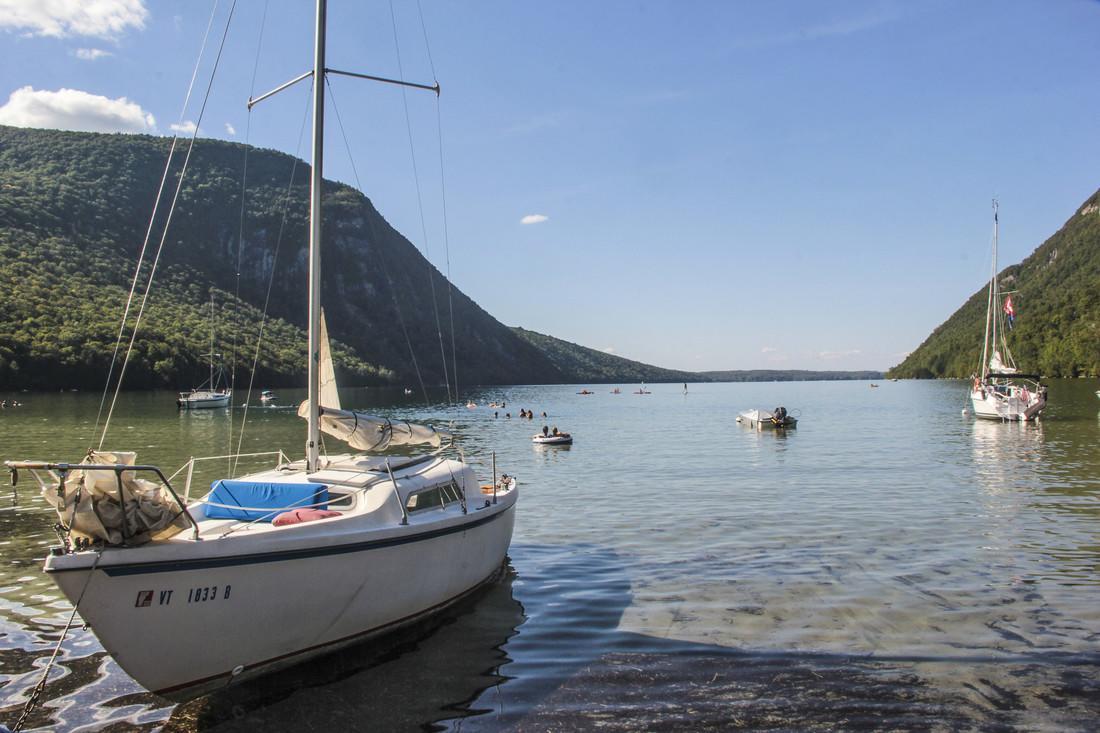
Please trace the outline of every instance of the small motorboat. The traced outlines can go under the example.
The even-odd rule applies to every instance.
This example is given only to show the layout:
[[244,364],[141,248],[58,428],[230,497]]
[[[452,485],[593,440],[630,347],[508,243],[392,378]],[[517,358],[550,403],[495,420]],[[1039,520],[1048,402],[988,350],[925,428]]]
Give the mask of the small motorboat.
[[260,399],[261,403],[268,404],[276,401],[277,397],[272,390],[263,390],[260,395]]
[[758,430],[771,429],[782,429],[795,428],[798,422],[797,418],[789,414],[785,407],[780,406],[771,411],[760,409],[748,410],[740,413],[736,419],[737,422],[750,428]]
[[466,404],[467,409],[473,409],[477,408],[477,404],[471,401]]
[[579,395],[591,395],[595,393],[586,389],[583,389],[579,392],[576,393]]
[[872,383],[870,384],[870,388],[878,388],[879,386],[878,384]]
[[574,442],[571,434],[562,432],[548,434],[538,433],[532,437],[532,443],[540,445],[570,445]]
[[611,394],[621,394],[621,390],[618,388],[614,388],[611,392]]

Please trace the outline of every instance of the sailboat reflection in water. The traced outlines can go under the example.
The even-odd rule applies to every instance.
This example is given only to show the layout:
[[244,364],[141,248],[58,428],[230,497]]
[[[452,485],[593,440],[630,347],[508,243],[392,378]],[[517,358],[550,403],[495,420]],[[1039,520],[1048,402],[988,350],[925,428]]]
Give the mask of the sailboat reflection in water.
[[[484,494],[472,468],[461,459],[443,456],[451,435],[430,426],[391,421],[340,408],[320,306],[320,264],[324,80],[325,69],[325,1],[317,2],[313,100],[313,157],[310,222],[309,391],[300,413],[309,422],[305,459],[289,461],[280,453],[277,466],[252,475],[216,481],[206,498],[187,504],[157,466],[139,465],[133,452],[91,451],[83,462],[7,461],[14,475],[23,469],[35,474],[62,521],[64,542],[46,560],[45,569],[121,667],[146,689],[180,700],[348,645],[417,621],[469,595],[500,573],[512,536],[518,492],[513,478]],[[430,445],[428,454],[396,458],[364,454],[320,455],[321,430],[373,454],[398,445]]]

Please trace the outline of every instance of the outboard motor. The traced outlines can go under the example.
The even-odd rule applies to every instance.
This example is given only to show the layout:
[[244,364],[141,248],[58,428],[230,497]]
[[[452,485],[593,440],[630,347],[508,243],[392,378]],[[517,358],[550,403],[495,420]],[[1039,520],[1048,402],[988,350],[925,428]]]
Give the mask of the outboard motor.
[[772,422],[777,425],[785,425],[787,418],[787,411],[785,407],[779,406],[774,411],[772,417]]

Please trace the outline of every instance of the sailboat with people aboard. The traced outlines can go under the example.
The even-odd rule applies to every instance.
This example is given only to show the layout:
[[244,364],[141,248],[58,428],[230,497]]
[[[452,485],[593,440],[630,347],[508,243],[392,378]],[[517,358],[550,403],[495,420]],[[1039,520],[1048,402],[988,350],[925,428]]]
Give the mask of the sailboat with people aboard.
[[979,373],[973,375],[970,390],[970,401],[975,415],[980,418],[1007,421],[1030,421],[1038,418],[1046,404],[1047,389],[1040,381],[1039,375],[1020,373],[1008,345],[1007,334],[1015,322],[1015,308],[1010,293],[1000,291],[997,267],[999,228],[998,202],[993,200],[994,223],[991,274],[988,290],[985,329]]
[[[185,699],[371,638],[438,612],[492,581],[501,570],[512,536],[518,492],[515,477],[501,477],[483,488],[460,452],[447,457],[451,434],[435,427],[376,417],[340,406],[320,297],[323,124],[326,73],[365,77],[325,66],[326,1],[317,0],[314,69],[297,80],[313,77],[313,165],[310,184],[308,396],[298,412],[308,421],[305,457],[291,461],[279,450],[275,467],[251,474],[218,479],[202,499],[189,500],[193,460],[170,477],[153,465],[139,464],[131,451],[91,450],[81,462],[5,461],[15,480],[21,471],[35,475],[60,518],[61,546],[52,549],[44,568],[117,663],[144,688],[174,699]],[[321,432],[347,442],[356,453],[323,455]],[[429,446],[427,453],[387,457],[383,451],[396,446]],[[439,90],[405,81],[367,77],[398,84]]]

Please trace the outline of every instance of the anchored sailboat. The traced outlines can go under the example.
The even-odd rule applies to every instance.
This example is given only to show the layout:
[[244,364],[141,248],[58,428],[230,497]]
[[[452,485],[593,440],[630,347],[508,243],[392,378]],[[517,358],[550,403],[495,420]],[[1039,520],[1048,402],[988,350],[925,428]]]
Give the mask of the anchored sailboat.
[[992,244],[992,267],[987,299],[987,311],[981,361],[979,374],[973,377],[970,393],[971,403],[976,417],[1009,421],[1028,421],[1038,418],[1046,404],[1046,387],[1040,383],[1038,375],[1020,373],[1009,348],[1006,333],[1015,315],[1010,295],[1001,292],[997,276],[997,254],[999,230],[998,205],[994,199],[994,230]]
[[214,325],[215,321],[214,300],[211,296],[210,307],[211,328],[210,345],[210,351],[207,355],[210,369],[209,378],[207,382],[187,392],[181,392],[178,397],[177,404],[181,409],[203,409],[228,407],[233,393],[227,386],[219,386],[224,375],[221,366],[215,362],[221,356],[215,352]]
[[[449,434],[431,427],[375,418],[340,406],[319,300],[324,93],[326,73],[343,73],[325,67],[326,2],[317,1],[313,99],[313,163],[311,184],[308,397],[300,411],[309,424],[305,459],[290,461],[279,450],[277,466],[254,474],[218,480],[204,499],[188,501],[194,459],[170,478],[155,466],[137,464],[135,453],[91,451],[83,462],[6,461],[15,478],[20,470],[34,473],[61,520],[63,545],[52,550],[44,568],[120,666],[146,689],[180,700],[345,646],[409,623],[448,606],[497,576],[511,541],[518,491],[513,477],[483,488],[465,460],[442,456]],[[321,430],[361,450],[381,451],[392,445],[426,445],[436,449],[422,455],[390,458],[366,454],[321,455]],[[186,470],[183,491],[178,492],[170,480]],[[438,90],[397,80],[384,81]]]

